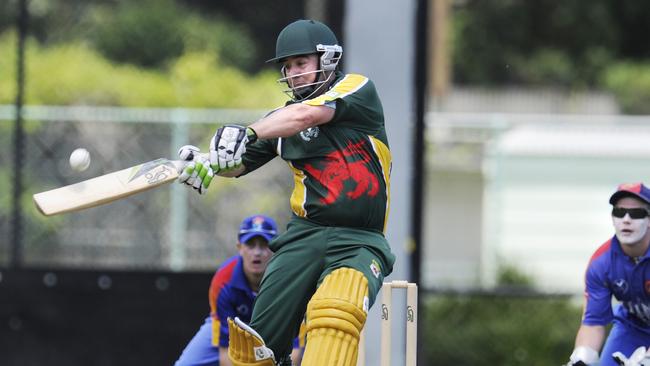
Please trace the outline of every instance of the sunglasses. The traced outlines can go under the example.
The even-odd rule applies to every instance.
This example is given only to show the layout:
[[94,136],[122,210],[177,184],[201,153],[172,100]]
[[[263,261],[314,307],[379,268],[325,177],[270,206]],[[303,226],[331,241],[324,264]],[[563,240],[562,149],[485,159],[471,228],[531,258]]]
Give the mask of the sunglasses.
[[614,207],[612,210],[612,216],[619,218],[623,218],[627,214],[629,214],[630,218],[635,219],[642,219],[650,215],[645,208],[628,208]]

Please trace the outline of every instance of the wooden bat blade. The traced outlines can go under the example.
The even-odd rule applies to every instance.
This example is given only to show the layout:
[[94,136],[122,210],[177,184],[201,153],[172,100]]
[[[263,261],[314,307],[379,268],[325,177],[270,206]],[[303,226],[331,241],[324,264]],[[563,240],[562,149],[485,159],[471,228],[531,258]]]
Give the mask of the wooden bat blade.
[[172,160],[161,158],[122,170],[110,173],[73,184],[33,195],[33,199],[37,208],[43,215],[47,216],[80,210],[104,204],[144,191],[151,189],[170,182],[177,178],[185,162],[178,160]]

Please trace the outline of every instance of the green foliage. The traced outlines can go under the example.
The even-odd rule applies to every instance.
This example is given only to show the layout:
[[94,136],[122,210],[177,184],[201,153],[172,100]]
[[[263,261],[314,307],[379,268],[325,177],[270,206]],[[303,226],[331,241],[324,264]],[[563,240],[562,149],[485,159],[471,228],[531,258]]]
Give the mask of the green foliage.
[[242,108],[254,108],[264,101],[266,106],[273,101],[273,107],[281,104],[283,99],[278,84],[274,81],[278,78],[276,73],[267,71],[250,78],[234,68],[226,67],[214,67],[215,62],[211,55],[203,53],[195,53],[186,55],[177,61],[171,69],[172,80],[178,102],[185,106],[198,107],[207,105],[236,106]]
[[256,48],[249,33],[246,28],[223,17],[213,16],[209,18],[195,13],[178,5],[172,0],[148,0],[144,2],[120,2],[116,9],[112,6],[96,7],[92,12],[93,23],[96,27],[90,38],[91,42],[104,56],[113,61],[132,64],[145,67],[163,67],[179,57],[184,51],[193,52],[208,52],[213,54],[221,64],[232,66],[251,71],[255,65],[251,64],[255,57]]
[[426,343],[432,345],[426,349],[426,364],[437,365],[489,365],[512,366],[518,365],[537,366],[559,364],[568,357],[573,345],[573,341],[580,322],[581,309],[564,298],[545,298],[532,296],[533,279],[513,266],[505,264],[499,268],[497,282],[500,296],[492,295],[461,295],[435,296],[426,301],[423,324]]
[[[138,107],[186,107],[209,108],[273,108],[283,104],[285,98],[276,82],[277,74],[269,70],[250,76],[236,69],[222,65],[212,52],[193,52],[184,54],[170,64],[167,70],[144,69],[129,65],[113,63],[103,58],[89,46],[81,42],[47,47],[40,46],[37,42],[29,40],[26,50],[27,70],[25,103],[49,105],[96,105]],[[15,62],[15,37],[7,32],[0,39],[0,49],[9,51],[7,55],[0,59],[0,68],[9,71],[0,73],[0,104],[12,103],[15,96],[14,66]]]
[[3,54],[0,58],[0,104],[6,104],[15,102],[16,86],[16,67],[17,59],[16,48],[17,38],[15,32],[9,31],[0,36],[0,54]]
[[6,0],[1,2],[0,3],[0,32],[4,31],[4,30],[14,26],[16,22],[16,19],[18,11],[18,0]]
[[257,51],[250,32],[243,26],[222,17],[218,17],[214,19],[210,19],[192,14],[188,14],[184,18],[183,28],[185,48],[189,51],[197,51],[199,52],[208,51],[217,56],[220,63],[230,66],[249,71],[260,66],[253,64]]
[[532,287],[533,283],[533,279],[529,276],[519,271],[516,267],[509,265],[504,265],[499,268],[497,278],[497,282],[499,286],[511,286]]
[[529,57],[516,57],[513,69],[519,79],[538,85],[545,85],[570,86],[574,81],[575,74],[574,65],[567,54],[557,49],[541,49],[536,51]]
[[426,301],[424,314],[423,327],[426,360],[422,364],[433,365],[455,365],[459,366],[486,365],[512,366],[519,365],[534,366],[559,365],[566,359],[572,350],[574,337],[580,322],[581,310],[565,299],[474,296],[439,296]]
[[493,1],[470,0],[459,4],[455,10],[452,24],[454,79],[459,83],[490,85],[507,84],[525,84],[535,86],[561,86],[573,88],[594,87],[607,61],[616,57],[617,45],[621,36],[620,24],[615,21],[617,14],[611,11],[614,4],[609,0],[595,0],[588,2],[558,2],[499,0]]
[[107,19],[99,22],[93,39],[95,45],[100,52],[109,59],[118,62],[126,62],[145,67],[158,67],[179,56],[183,53],[184,47],[182,36],[178,31],[181,25],[182,13],[172,0],[156,1],[149,0],[136,2],[122,2],[111,17],[106,10],[100,19]]
[[608,90],[614,93],[624,113],[637,114],[650,114],[650,63],[619,62],[609,67],[604,74],[602,82],[603,86]]
[[[95,0],[76,1],[58,0],[32,0],[28,2],[29,16],[29,33],[43,45],[52,46],[57,44],[86,42],[111,61],[161,69],[180,56],[184,51],[212,52],[220,63],[251,72],[259,69],[260,65],[255,61],[257,56],[257,47],[247,26],[231,21],[227,17],[199,11],[201,7],[181,6],[181,2],[174,0],[115,1]],[[15,28],[18,0],[11,0],[0,4],[0,32]]]

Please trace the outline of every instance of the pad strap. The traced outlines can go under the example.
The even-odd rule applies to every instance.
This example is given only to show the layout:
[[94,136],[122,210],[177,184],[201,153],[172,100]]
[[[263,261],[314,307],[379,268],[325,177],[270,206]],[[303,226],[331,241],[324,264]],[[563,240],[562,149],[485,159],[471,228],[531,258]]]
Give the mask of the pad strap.
[[266,346],[262,338],[254,329],[242,322],[239,318],[235,317],[234,320],[228,317],[229,332],[230,334],[228,352],[228,356],[234,366],[276,366],[273,351]]

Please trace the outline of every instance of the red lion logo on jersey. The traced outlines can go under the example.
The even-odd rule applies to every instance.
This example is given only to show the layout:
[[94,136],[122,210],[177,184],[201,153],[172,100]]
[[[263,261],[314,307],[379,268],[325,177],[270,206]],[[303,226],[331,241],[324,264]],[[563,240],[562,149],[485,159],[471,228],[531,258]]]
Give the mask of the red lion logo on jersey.
[[343,190],[345,182],[351,179],[356,183],[355,189],[345,194],[351,199],[357,199],[364,193],[373,198],[378,192],[379,186],[377,177],[369,171],[366,164],[371,161],[371,157],[367,151],[363,149],[366,142],[363,140],[357,143],[349,143],[346,148],[341,151],[335,151],[327,155],[323,170],[316,169],[310,164],[305,164],[305,170],[328,189],[328,195],[320,200],[323,204],[333,204],[339,197]]

